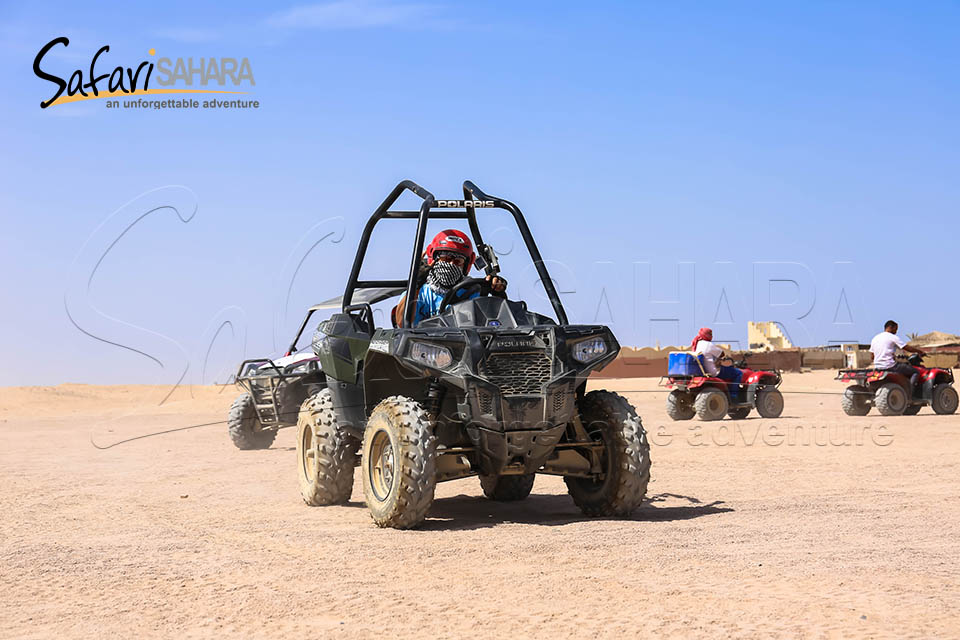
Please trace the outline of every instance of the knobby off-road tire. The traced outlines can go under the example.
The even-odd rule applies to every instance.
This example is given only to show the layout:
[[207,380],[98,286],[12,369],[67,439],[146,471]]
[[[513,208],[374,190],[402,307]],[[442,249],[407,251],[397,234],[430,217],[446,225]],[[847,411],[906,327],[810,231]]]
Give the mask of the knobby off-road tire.
[[693,394],[683,391],[677,390],[673,390],[668,394],[666,403],[667,413],[669,417],[676,421],[689,420],[693,418],[696,414],[694,403]]
[[841,398],[841,406],[846,415],[853,416],[864,416],[868,414],[871,408],[869,401],[871,394],[868,388],[861,385],[850,385],[845,390]]
[[348,501],[351,495],[354,481],[354,463],[359,444],[358,440],[338,428],[330,389],[323,389],[303,402],[298,418],[297,455],[298,479],[301,496],[308,505],[315,506],[342,504]]
[[734,420],[739,420],[744,419],[748,416],[751,411],[751,407],[740,407],[742,408],[730,409],[728,412],[728,417]]
[[903,387],[895,383],[889,383],[884,385],[876,391],[875,400],[875,405],[880,413],[885,416],[893,416],[902,415],[908,405],[908,400],[907,395]]
[[586,516],[627,516],[639,506],[645,496],[650,477],[651,462],[649,445],[640,419],[631,405],[621,395],[608,391],[594,390],[584,396],[580,403],[579,410],[584,427],[593,440],[604,442],[604,449],[601,455],[604,477],[599,481],[582,478],[564,477],[568,490],[575,503]]
[[911,404],[906,407],[903,414],[908,416],[917,415],[924,405],[919,404]]
[[952,384],[948,383],[942,383],[936,385],[933,390],[932,399],[932,406],[935,412],[942,415],[952,414],[956,412],[960,403],[960,398],[958,398],[958,393]]
[[697,394],[694,405],[697,414],[700,419],[704,421],[713,421],[722,419],[728,413],[729,407],[729,400],[727,394],[718,389],[712,388],[708,388]]
[[419,403],[402,396],[391,396],[380,402],[371,413],[364,434],[361,466],[365,499],[372,518],[378,526],[402,529],[415,527],[422,523],[433,501],[436,483],[436,439],[433,435],[430,419]]
[[758,413],[764,418],[773,419],[781,416],[784,406],[784,400],[781,392],[775,388],[767,388],[761,390],[757,395],[755,403]]
[[527,474],[523,475],[495,476],[480,475],[480,480],[484,495],[490,499],[498,501],[516,501],[525,499],[531,492],[536,478],[536,474]]
[[236,398],[232,405],[228,415],[228,433],[234,445],[241,450],[249,450],[270,448],[277,434],[277,429],[263,429],[258,416],[253,397],[248,393],[244,393]]

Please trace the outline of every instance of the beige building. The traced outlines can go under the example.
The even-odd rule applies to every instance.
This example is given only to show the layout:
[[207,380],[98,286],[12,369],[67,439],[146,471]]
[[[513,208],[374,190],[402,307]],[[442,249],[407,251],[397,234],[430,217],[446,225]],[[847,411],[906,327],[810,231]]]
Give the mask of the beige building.
[[873,355],[869,350],[865,348],[868,345],[850,344],[844,344],[840,346],[846,358],[846,367],[856,369],[869,367],[872,363],[873,359]]
[[778,324],[774,322],[754,322],[750,321],[748,324],[748,338],[749,350],[754,351],[769,351],[793,348],[792,344],[783,332]]

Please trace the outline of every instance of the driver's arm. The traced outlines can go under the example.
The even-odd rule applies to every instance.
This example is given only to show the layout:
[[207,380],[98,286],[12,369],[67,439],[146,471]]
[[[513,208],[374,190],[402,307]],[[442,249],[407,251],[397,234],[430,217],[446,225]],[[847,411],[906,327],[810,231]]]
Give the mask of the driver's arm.
[[[396,327],[402,326],[405,309],[406,296],[405,294],[393,309],[392,314],[392,318]],[[417,304],[417,308],[415,312],[415,323],[419,322],[419,320],[430,315],[429,311],[426,314],[422,308],[422,300],[418,297]]]
[[406,298],[406,293],[401,298],[397,305],[393,307],[392,313],[392,317],[393,323],[395,327],[400,327],[402,324],[403,315],[404,311]]
[[922,355],[927,355],[923,350],[916,347],[910,345],[898,335],[894,334],[892,339],[896,346],[906,352],[915,353]]
[[[392,313],[394,322],[396,327],[402,326],[405,310],[406,297],[405,294],[394,308]],[[423,298],[418,296],[416,303],[416,307],[414,317],[414,324],[416,324],[425,317],[429,317],[433,313],[424,309]]]

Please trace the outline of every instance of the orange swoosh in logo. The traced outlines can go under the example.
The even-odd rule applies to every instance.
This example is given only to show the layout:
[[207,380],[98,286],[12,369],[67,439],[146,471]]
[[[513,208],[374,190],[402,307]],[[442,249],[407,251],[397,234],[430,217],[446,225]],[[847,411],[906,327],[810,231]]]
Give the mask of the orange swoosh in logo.
[[55,106],[61,104],[80,101],[108,98],[129,98],[144,95],[169,94],[197,93],[216,94],[246,94],[249,92],[241,91],[211,90],[192,89],[152,89],[148,90],[138,90],[131,92],[116,91],[114,92],[102,92],[98,95],[88,95],[76,94],[72,96],[62,96],[48,106]]

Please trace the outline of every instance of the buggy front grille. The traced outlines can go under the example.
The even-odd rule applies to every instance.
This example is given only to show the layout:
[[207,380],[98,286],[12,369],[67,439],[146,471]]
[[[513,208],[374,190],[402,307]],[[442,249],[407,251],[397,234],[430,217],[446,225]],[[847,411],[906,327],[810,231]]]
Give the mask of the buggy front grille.
[[552,361],[544,352],[533,352],[529,353],[493,353],[480,363],[479,370],[481,375],[492,383],[498,386],[504,395],[526,395],[539,394],[543,392],[543,386],[550,380],[552,369]]
[[483,390],[478,390],[477,395],[478,403],[480,411],[483,414],[492,415],[494,412],[493,395]]
[[559,413],[563,412],[566,406],[566,397],[567,393],[566,388],[555,391],[553,395],[553,409],[554,413]]

